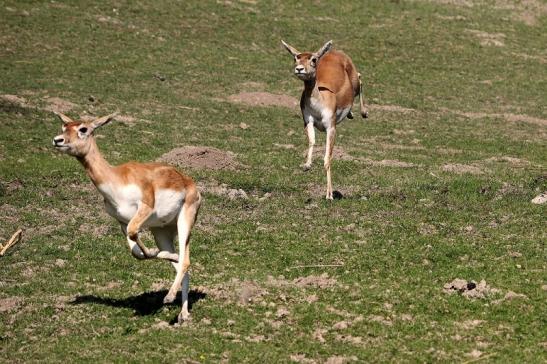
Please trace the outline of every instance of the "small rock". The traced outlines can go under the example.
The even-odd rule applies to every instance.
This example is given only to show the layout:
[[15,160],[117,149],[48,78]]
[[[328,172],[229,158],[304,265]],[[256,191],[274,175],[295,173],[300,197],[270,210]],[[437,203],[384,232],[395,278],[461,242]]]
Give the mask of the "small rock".
[[66,265],[66,261],[62,259],[56,259],[55,264],[57,267],[62,268]]
[[547,202],[547,191],[546,191],[537,196],[533,199],[530,201],[534,204],[545,204],[543,203]]
[[245,124],[247,123],[241,122],[239,125],[240,128],[244,130],[248,129],[249,127],[249,125]]
[[280,307],[277,311],[276,313],[276,317],[280,319],[281,318],[283,318],[289,315],[290,312],[284,307]]

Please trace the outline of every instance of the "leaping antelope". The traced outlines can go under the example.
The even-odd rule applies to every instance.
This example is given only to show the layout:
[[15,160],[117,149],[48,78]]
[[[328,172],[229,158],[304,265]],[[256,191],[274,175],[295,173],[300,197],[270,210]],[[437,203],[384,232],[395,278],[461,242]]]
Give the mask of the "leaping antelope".
[[[111,166],[100,153],[93,134],[94,130],[106,124],[114,118],[115,114],[99,118],[91,122],[74,121],[65,115],[56,113],[63,123],[63,133],[53,138],[53,145],[58,150],[75,157],[84,167],[91,180],[104,198],[106,212],[119,222],[133,256],[138,259],[147,259],[156,258],[170,260],[176,271],[175,280],[164,299],[164,303],[174,302],[178,289],[182,286],[182,309],[178,316],[179,322],[189,318],[188,305],[189,276],[188,269],[190,265],[189,252],[189,242],[190,234],[200,206],[201,197],[193,180],[177,171],[174,167],[165,164],[129,162],[118,166]],[[139,240],[139,231],[145,228],[150,228],[158,248],[149,249]],[[179,253],[175,253],[174,240],[177,233],[179,238]]]
[[308,151],[304,169],[311,169],[313,150],[315,143],[315,134],[314,127],[327,133],[324,166],[327,176],[327,186],[326,199],[333,199],[333,193],[331,175],[331,163],[336,131],[336,125],[345,118],[354,119],[351,110],[354,98],[359,95],[361,116],[366,119],[368,115],[362,94],[362,86],[360,76],[350,58],[341,51],[331,50],[332,41],[327,42],[316,52],[300,52],[282,40],[283,45],[294,58],[295,64],[294,75],[305,83],[300,102],[300,106],[309,143]]

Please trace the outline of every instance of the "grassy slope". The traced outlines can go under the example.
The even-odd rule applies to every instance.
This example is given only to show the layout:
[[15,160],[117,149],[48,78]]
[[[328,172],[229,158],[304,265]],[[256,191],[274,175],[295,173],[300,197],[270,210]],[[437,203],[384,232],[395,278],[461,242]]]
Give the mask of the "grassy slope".
[[[50,141],[60,127],[49,112],[0,103],[1,236],[7,238],[18,225],[29,229],[25,242],[1,259],[0,298],[19,297],[17,309],[0,313],[0,361],[80,359],[138,361],[176,360],[289,361],[294,354],[320,361],[338,354],[369,361],[386,360],[454,361],[477,349],[494,361],[543,361],[545,340],[545,208],[528,203],[546,184],[545,126],[493,117],[469,120],[458,112],[511,113],[546,119],[545,18],[529,27],[506,11],[487,6],[464,7],[422,2],[349,2],[342,6],[333,2],[253,4],[242,2],[96,2],[91,6],[58,2],[4,1],[0,19],[0,94],[18,94],[41,106],[45,96],[60,97],[77,104],[71,115],[87,111],[102,114],[117,110],[142,120],[131,126],[116,122],[101,132],[100,146],[110,161],[151,160],[178,145],[206,145],[232,151],[250,168],[238,171],[188,171],[199,181],[219,181],[261,196],[272,191],[270,199],[231,200],[208,194],[192,241],[193,285],[239,290],[234,278],[255,283],[266,291],[260,301],[245,306],[209,295],[193,304],[193,322],[173,330],[150,328],[158,321],[171,321],[179,311],[176,305],[163,307],[154,282],[168,283],[173,274],[166,264],[131,259],[114,221],[102,212],[100,200],[76,161],[51,151]],[[290,74],[290,59],[278,44],[282,38],[299,48],[318,47],[328,38],[352,57],[364,76],[368,98],[372,103],[417,109],[410,114],[374,108],[370,120],[345,121],[339,129],[337,143],[354,158],[400,160],[418,165],[411,168],[372,166],[356,160],[334,161],[334,183],[347,197],[330,204],[320,199],[325,181],[319,157],[310,173],[299,172],[304,144],[299,113],[283,108],[251,108],[218,100],[244,89],[243,82],[262,82],[263,90],[297,97],[301,86]],[[456,277],[486,281],[494,287],[528,296],[494,305],[490,300],[471,301],[442,293],[442,286]],[[324,289],[269,285],[267,276],[293,278],[327,272],[338,284]],[[440,170],[447,163],[476,164],[484,173],[459,175]],[[480,45],[480,38],[470,30],[504,34],[502,47]],[[505,155],[529,161],[520,165],[486,159]],[[333,324],[345,319],[357,321],[347,329],[332,329]],[[343,267],[293,269],[296,265],[335,264]],[[466,320],[484,320],[474,328],[461,328]],[[297,145],[297,151],[277,148],[274,143]],[[324,328],[324,344],[311,337]],[[280,307],[289,310],[286,316],[275,318]],[[241,121],[251,126],[246,131],[237,127]],[[361,337],[361,343],[346,342],[350,337]],[[392,324],[372,321],[379,315]],[[317,302],[306,302],[315,293]]]

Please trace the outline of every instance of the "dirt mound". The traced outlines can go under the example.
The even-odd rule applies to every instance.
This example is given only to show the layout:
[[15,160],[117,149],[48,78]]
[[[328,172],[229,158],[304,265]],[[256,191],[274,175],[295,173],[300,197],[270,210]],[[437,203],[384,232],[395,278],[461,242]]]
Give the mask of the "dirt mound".
[[231,102],[237,103],[241,103],[252,106],[279,106],[294,109],[298,106],[298,100],[292,97],[284,95],[274,94],[266,92],[240,92],[242,93],[231,95],[227,98]]
[[21,107],[26,107],[27,105],[27,100],[24,98],[20,97],[16,95],[4,94],[6,95],[0,95],[0,100],[1,100],[10,104]]
[[196,146],[186,146],[182,147],[176,148],[162,155],[157,161],[174,165],[182,168],[197,169],[222,170],[235,170],[243,166],[236,160],[234,152],[224,151],[212,147]]
[[45,99],[48,105],[43,109],[49,111],[65,113],[71,110],[75,107],[77,106],[77,105],[69,101],[62,99],[58,97],[49,97]]
[[462,279],[457,278],[450,282],[445,284],[443,288],[443,292],[450,294],[459,293],[463,296],[469,299],[473,299],[484,298],[500,293],[501,291],[488,285],[485,280],[481,280],[478,284],[474,281],[469,281]]

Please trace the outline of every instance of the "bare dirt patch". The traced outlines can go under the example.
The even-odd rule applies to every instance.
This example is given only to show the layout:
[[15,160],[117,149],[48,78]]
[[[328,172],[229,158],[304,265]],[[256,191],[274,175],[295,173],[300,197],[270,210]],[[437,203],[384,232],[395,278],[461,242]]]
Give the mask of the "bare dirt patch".
[[514,157],[506,156],[498,156],[494,157],[491,157],[484,160],[485,162],[494,163],[506,163],[512,166],[513,167],[525,167],[530,165],[531,164],[528,160]]
[[293,280],[293,283],[298,287],[304,288],[312,286],[313,287],[321,288],[321,289],[334,286],[337,283],[335,279],[329,277],[328,273],[324,273],[318,276],[316,275],[312,275],[304,277],[299,277]]
[[185,146],[183,147],[176,148],[162,155],[157,161],[174,165],[180,168],[218,170],[236,170],[244,166],[238,162],[234,153],[228,151],[224,151],[212,147],[198,146]]
[[398,105],[385,105],[373,104],[369,104],[368,106],[370,110],[374,111],[377,110],[390,112],[405,113],[410,113],[417,112],[418,110],[410,108],[403,107]]
[[492,118],[499,118],[504,119],[510,122],[522,122],[534,124],[542,126],[547,126],[547,120],[545,119],[530,116],[521,114],[503,113],[494,113],[474,112],[470,112],[452,111],[457,114],[471,119]]
[[358,361],[358,358],[355,356],[348,357],[344,356],[330,356],[325,362],[325,364],[345,364],[354,361]]
[[26,98],[20,97],[16,95],[4,94],[5,95],[0,95],[0,100],[1,100],[7,103],[20,107],[28,107]]
[[485,280],[481,280],[478,284],[474,281],[469,281],[462,279],[457,278],[451,282],[444,284],[443,290],[445,293],[450,294],[458,293],[465,297],[469,299],[483,299],[498,294],[502,291],[500,289],[494,288],[488,285]]
[[467,32],[473,34],[479,39],[479,43],[484,46],[493,46],[502,47],[505,45],[504,40],[506,37],[506,35],[502,33],[489,33],[478,30],[466,29]]
[[47,104],[44,109],[45,110],[49,111],[65,113],[71,110],[77,106],[77,105],[67,100],[57,97],[47,97],[43,100],[45,100]]
[[10,312],[14,310],[21,304],[23,300],[21,298],[17,297],[10,297],[6,298],[0,299],[0,312]]
[[[335,145],[333,151],[332,157],[334,160],[338,160],[353,161],[358,160],[349,154],[340,146]],[[325,146],[315,146],[313,150],[313,155],[314,159],[323,158],[325,151]],[[304,148],[302,154],[303,158],[307,156],[308,148]]]
[[375,166],[388,167],[403,168],[407,168],[416,167],[417,165],[413,163],[396,160],[386,160],[388,159],[380,160],[374,160],[367,158],[361,159],[368,164]]
[[205,183],[198,186],[201,192],[208,193],[218,196],[225,197],[229,198],[230,200],[241,199],[248,199],[249,197],[247,193],[242,189],[231,188],[225,184]]
[[212,298],[222,301],[227,304],[232,303],[236,303],[241,305],[245,305],[262,302],[268,293],[268,291],[262,287],[256,282],[252,281],[241,281],[237,279],[233,279],[229,282],[222,284],[207,286],[197,286],[195,289],[206,294]]
[[504,10],[513,18],[518,21],[521,21],[530,26],[536,26],[538,23],[538,19],[546,15],[547,15],[547,3],[540,0],[523,0],[519,1],[507,0],[496,0],[494,7],[498,9]]
[[259,106],[263,107],[274,106],[279,106],[288,108],[292,109],[296,109],[299,103],[298,100],[292,97],[285,95],[274,94],[266,92],[241,92],[241,93],[228,96],[228,101],[235,103],[240,103],[252,106]]
[[468,174],[479,175],[484,173],[484,171],[480,168],[476,166],[472,165],[468,165],[455,163],[450,163],[452,164],[446,164],[441,167],[441,170],[445,172],[449,172],[459,174]]

